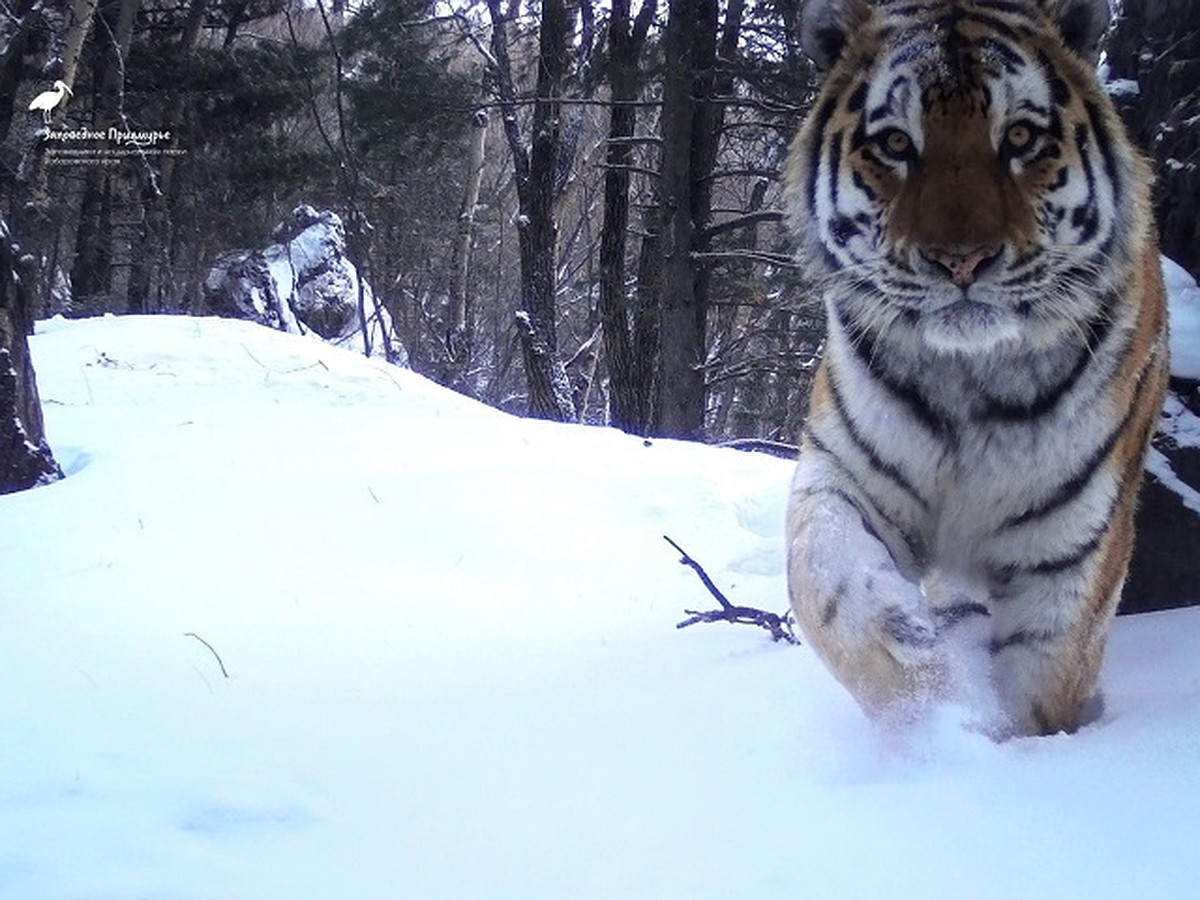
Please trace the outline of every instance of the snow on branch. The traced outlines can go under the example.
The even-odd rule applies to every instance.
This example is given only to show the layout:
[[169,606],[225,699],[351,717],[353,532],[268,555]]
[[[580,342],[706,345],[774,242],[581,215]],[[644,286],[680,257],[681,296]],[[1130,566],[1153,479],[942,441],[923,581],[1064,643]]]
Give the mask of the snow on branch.
[[706,611],[684,610],[689,617],[675,626],[680,629],[702,622],[726,621],[736,624],[751,624],[768,630],[775,642],[782,641],[797,646],[800,642],[794,632],[790,613],[781,616],[775,613],[749,607],[733,605],[715,585],[702,566],[668,536],[664,535],[664,539],[681,555],[679,563],[693,569],[709,593],[720,603],[720,608]]

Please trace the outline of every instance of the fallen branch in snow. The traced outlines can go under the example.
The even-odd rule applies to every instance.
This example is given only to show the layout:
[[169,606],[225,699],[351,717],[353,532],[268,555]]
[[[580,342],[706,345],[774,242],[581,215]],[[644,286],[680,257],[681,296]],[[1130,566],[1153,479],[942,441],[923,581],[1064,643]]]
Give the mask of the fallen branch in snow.
[[796,645],[800,643],[794,633],[790,614],[781,615],[755,608],[733,605],[715,585],[704,569],[671,538],[664,534],[664,538],[681,556],[679,562],[693,570],[710,593],[720,603],[720,608],[706,611],[684,609],[689,618],[677,624],[677,628],[681,629],[702,622],[724,621],[736,624],[751,624],[769,630],[773,640]]
[[214,648],[205,640],[195,633],[189,632],[183,635],[194,638],[204,645],[210,651],[217,661],[223,676],[228,679],[229,675],[220,656]]

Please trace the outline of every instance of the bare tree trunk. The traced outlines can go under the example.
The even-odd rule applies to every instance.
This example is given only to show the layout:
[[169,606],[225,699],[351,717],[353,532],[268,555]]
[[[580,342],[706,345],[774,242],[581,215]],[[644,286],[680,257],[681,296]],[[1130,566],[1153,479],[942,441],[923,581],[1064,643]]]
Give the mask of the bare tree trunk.
[[660,339],[660,318],[662,266],[661,205],[652,205],[643,211],[642,224],[643,234],[638,254],[635,295],[635,302],[641,313],[633,319],[631,338],[632,355],[645,380],[645,396],[640,403],[646,404],[643,412],[648,432],[652,426],[653,411],[657,403],[657,361]]
[[[73,89],[84,42],[90,32],[99,0],[73,0],[63,47],[61,79],[69,88]],[[59,116],[64,108],[60,107]]]
[[650,429],[652,359],[640,354],[635,347],[634,333],[641,325],[640,319],[655,313],[653,309],[634,303],[625,285],[625,263],[629,212],[630,168],[633,158],[632,140],[636,125],[636,101],[639,85],[639,59],[656,6],[656,0],[645,0],[635,21],[631,22],[630,0],[613,0],[609,31],[611,106],[604,186],[604,208],[599,259],[599,310],[610,382],[609,415],[614,427],[642,435]]
[[[112,288],[113,239],[112,211],[117,175],[105,166],[89,166],[84,169],[85,186],[76,234],[74,264],[72,268],[72,282],[76,297],[107,296]],[[95,56],[93,83],[96,87],[92,126],[99,133],[120,122],[123,114],[124,61],[127,57],[140,0],[103,0],[96,16],[95,40],[104,50]]]
[[696,252],[705,249],[712,212],[712,180],[726,108],[724,99],[733,89],[729,65],[735,59],[745,6],[744,0],[728,0],[723,30],[718,31],[718,0],[672,0],[664,39],[666,63],[662,114],[663,158],[661,178],[663,261],[661,295],[661,330],[654,432],[661,435],[695,439],[703,436],[706,410],[705,366],[707,353],[707,323],[711,274],[707,265],[697,261]]
[[663,259],[660,304],[660,343],[654,433],[665,436],[696,439],[702,436],[705,410],[705,389],[703,365],[705,359],[706,297],[694,256],[698,220],[707,219],[702,182],[705,173],[693,168],[701,155],[698,144],[706,138],[701,129],[698,88],[702,87],[700,76],[710,71],[716,56],[717,8],[715,0],[671,0],[664,41],[666,73],[664,82],[662,121],[663,157],[660,181],[662,218],[661,238]]
[[449,356],[452,364],[457,370],[456,377],[465,386],[473,348],[473,330],[469,292],[470,257],[474,236],[474,221],[481,191],[489,119],[485,110],[479,110],[473,116],[467,160],[465,185],[458,220],[458,225],[453,257],[453,278],[449,295],[450,327],[447,339]]
[[521,274],[521,307],[516,318],[528,384],[528,411],[531,416],[570,422],[576,417],[570,384],[557,346],[556,271],[557,227],[554,216],[555,183],[560,145],[561,100],[567,70],[571,17],[563,0],[542,0],[537,76],[529,152],[525,150],[517,119],[516,96],[508,51],[506,19],[498,0],[487,0],[493,26],[492,43],[495,75],[503,106],[504,129],[513,160],[518,197],[518,239]]
[[[26,57],[39,32],[44,28],[47,18],[44,7],[45,0],[18,0],[6,8],[4,19],[0,23],[0,99],[0,144],[6,141],[11,127],[17,93],[22,83],[26,69]],[[0,173],[0,186],[7,187],[12,184],[15,172],[5,171]]]
[[[80,207],[71,280],[77,298],[108,295],[113,286],[113,229],[112,225],[114,174],[107,166],[89,166],[84,168],[83,203]],[[91,124],[95,131],[104,132],[118,121],[120,115],[124,62],[130,46],[139,0],[103,0],[96,17],[95,42],[104,50],[97,54],[91,83],[96,85],[95,101],[92,107]]]
[[17,247],[12,243],[6,223],[0,218],[0,493],[18,491],[59,478],[62,474],[46,444],[40,404],[27,339],[32,324],[33,298],[29,292],[36,283],[36,264],[32,257],[17,258]]
[[[40,288],[45,289],[53,278],[53,272],[44,270],[41,262],[53,254],[62,223],[68,212],[49,195],[45,156],[46,142],[40,139],[39,132],[45,128],[39,116],[29,116],[22,119],[26,132],[17,143],[26,148],[11,176],[6,173],[10,219],[26,245],[40,261],[30,274]],[[45,76],[62,82],[68,92],[73,92],[84,42],[92,27],[98,0],[62,0],[56,3],[45,0],[28,6],[27,15],[17,27],[17,44],[22,45],[27,41],[39,49]],[[5,80],[14,75],[19,81],[3,85],[4,92],[12,91],[12,99],[18,90],[21,67],[30,63],[21,57],[30,47],[22,46],[13,71],[5,64]],[[69,104],[61,103],[51,114],[51,122],[62,122]],[[28,23],[35,33],[25,36],[21,26]],[[11,99],[6,98],[10,123],[12,115]],[[11,45],[3,50],[7,57],[14,49]]]
[[[128,308],[130,312],[146,312],[162,308],[167,290],[166,280],[169,274],[172,238],[171,202],[176,190],[177,157],[169,154],[162,158],[159,174],[148,173],[143,188],[144,218],[141,228],[142,252],[136,255],[130,278]],[[182,58],[189,56],[198,45],[209,0],[191,0],[188,13],[175,52]],[[169,150],[178,149],[180,133],[186,112],[186,98],[180,91],[172,100],[165,119],[166,129],[171,135]]]

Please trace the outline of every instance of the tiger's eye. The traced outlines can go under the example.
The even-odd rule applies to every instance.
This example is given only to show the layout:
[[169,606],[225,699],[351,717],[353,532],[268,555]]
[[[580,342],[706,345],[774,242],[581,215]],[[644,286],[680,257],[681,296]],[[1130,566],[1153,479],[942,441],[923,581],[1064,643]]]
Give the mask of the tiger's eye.
[[1019,152],[1024,150],[1029,146],[1033,139],[1034,133],[1032,129],[1029,125],[1022,123],[1016,123],[1008,128],[1006,135],[1006,142],[1012,150]]
[[903,157],[907,155],[912,145],[911,140],[908,135],[898,129],[889,129],[883,136],[883,143],[884,147],[889,154],[896,157]]
[[888,132],[888,150],[892,151],[897,156],[903,156],[913,144],[905,133],[898,130]]

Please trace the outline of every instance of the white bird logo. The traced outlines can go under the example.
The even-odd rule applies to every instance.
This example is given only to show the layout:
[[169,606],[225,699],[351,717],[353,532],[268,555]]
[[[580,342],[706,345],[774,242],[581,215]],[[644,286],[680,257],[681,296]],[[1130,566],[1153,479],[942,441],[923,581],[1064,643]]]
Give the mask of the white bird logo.
[[48,127],[51,123],[51,112],[62,103],[66,95],[73,95],[67,84],[60,80],[56,80],[52,89],[41,93],[33,99],[29,107],[30,111],[41,110],[44,122]]

